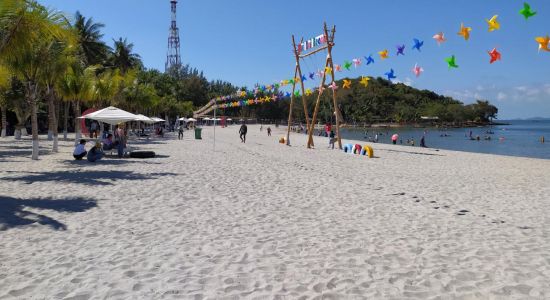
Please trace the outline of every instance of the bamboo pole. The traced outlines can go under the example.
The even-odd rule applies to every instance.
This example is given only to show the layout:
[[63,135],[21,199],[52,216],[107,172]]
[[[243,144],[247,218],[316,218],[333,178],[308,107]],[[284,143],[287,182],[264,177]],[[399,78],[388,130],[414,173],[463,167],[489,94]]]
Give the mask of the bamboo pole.
[[[326,80],[326,72],[323,72],[323,75],[321,83],[319,88],[319,92],[317,96],[316,102],[313,115],[311,124],[309,128],[308,129],[308,139],[307,148],[312,148],[310,147],[314,146],[313,141],[313,131],[317,118],[317,116],[320,104],[320,100],[325,88],[324,87]],[[328,61],[326,61],[325,64],[325,71],[328,66]]]
[[[326,70],[327,67],[331,66],[331,72],[332,80],[334,83],[334,72],[331,55],[331,50],[333,45],[334,45],[333,41],[334,39],[335,27],[333,27],[332,36],[328,36],[328,30],[325,22],[324,24],[324,33],[327,40],[327,58],[325,64],[325,71],[323,74],[322,82],[319,88],[324,87],[327,77]],[[315,124],[317,120],[317,116],[320,104],[320,99],[322,95],[321,89],[317,98],[312,120],[310,128],[308,128],[308,142],[307,147],[310,148],[314,145],[313,142],[313,131]],[[333,89],[333,99],[335,96],[335,92]],[[339,144],[341,148],[341,141]],[[338,124],[338,118],[337,121]]]
[[[342,149],[342,145],[340,133],[340,124],[341,122],[340,117],[341,115],[338,106],[336,95],[336,91],[334,89],[333,92],[333,99],[334,111],[336,119],[336,133],[338,144],[338,146],[340,150]],[[330,63],[331,71],[332,82],[336,81],[335,80],[334,72],[334,68],[332,56],[332,48],[334,45],[335,26],[333,26],[332,31],[332,36],[331,38],[328,42],[328,58]],[[327,33],[326,22],[325,24],[325,33]]]
[[[302,73],[301,69],[300,62],[299,52],[296,46],[295,41],[294,34],[292,37],[293,47],[295,55],[297,69],[297,73],[300,81],[302,94],[302,100],[304,112],[306,123],[306,128],[309,128],[310,124],[309,116],[307,106],[305,95],[305,90],[304,85],[302,79]],[[300,45],[303,41],[303,37],[300,42]]]
[[[289,109],[288,125],[287,128],[286,145],[290,146],[289,135],[290,137],[290,130],[292,123],[292,114],[294,102],[294,93],[296,85],[296,82],[294,81],[291,95],[291,99]],[[297,72],[298,68],[298,62],[296,65],[294,77],[296,77]]]

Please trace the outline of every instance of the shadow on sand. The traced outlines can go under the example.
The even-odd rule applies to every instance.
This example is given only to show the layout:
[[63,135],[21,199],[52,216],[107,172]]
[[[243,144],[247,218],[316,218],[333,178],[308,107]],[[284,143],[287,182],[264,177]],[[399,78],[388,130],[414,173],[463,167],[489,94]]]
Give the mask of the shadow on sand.
[[29,225],[35,223],[48,226],[53,229],[58,230],[66,230],[66,225],[48,216],[26,210],[24,208],[33,208],[51,210],[61,212],[69,212],[74,213],[79,212],[83,212],[92,208],[97,207],[97,201],[92,199],[78,198],[54,199],[48,198],[22,199],[0,196],[0,231],[6,230],[17,227]]
[[81,160],[64,160],[63,163],[68,166],[89,167],[96,165],[119,166],[135,164],[158,165],[162,163],[158,162],[143,160],[120,159],[107,156],[100,160],[92,163],[85,159]]
[[[13,181],[21,181],[25,183],[30,184],[37,182],[47,182],[68,183],[72,183],[88,185],[98,185],[102,186],[113,185],[116,180],[145,180],[156,179],[163,176],[168,176],[179,175],[174,173],[153,173],[141,174],[128,171],[106,171],[84,170],[82,171],[65,171],[43,172],[24,172],[29,174],[28,175],[13,177],[8,177],[0,178],[0,180]],[[9,171],[7,173],[15,173]]]

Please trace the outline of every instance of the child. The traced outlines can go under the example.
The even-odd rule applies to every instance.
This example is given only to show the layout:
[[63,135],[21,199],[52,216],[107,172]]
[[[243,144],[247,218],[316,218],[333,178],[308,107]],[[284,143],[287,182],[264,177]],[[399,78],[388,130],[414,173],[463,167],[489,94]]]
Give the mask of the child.
[[103,157],[103,153],[101,149],[101,143],[97,142],[94,147],[92,147],[87,155],[87,160],[90,162],[94,162],[101,159]]
[[79,143],[75,148],[73,153],[73,157],[77,160],[82,160],[83,157],[86,156],[87,152],[85,148],[86,141],[85,139],[81,139]]
[[335,137],[334,131],[331,130],[329,136],[329,148],[330,148],[334,149],[335,141],[336,140]]

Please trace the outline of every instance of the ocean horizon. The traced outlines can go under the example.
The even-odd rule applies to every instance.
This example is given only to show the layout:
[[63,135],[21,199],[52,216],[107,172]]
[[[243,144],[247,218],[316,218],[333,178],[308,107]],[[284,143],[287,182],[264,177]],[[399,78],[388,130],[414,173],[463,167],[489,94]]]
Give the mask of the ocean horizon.
[[[360,129],[346,128],[341,130],[342,137],[346,139],[362,140],[373,142],[377,134],[379,143],[392,144],[391,137],[394,133],[400,135],[397,144],[413,146],[410,141],[414,140],[414,147],[418,147],[423,136],[427,147],[431,148],[470,152],[535,158],[550,159],[550,120],[498,120],[499,123],[503,123],[507,125],[499,125],[476,127],[453,128],[417,127],[383,128],[364,128]],[[540,141],[543,136],[546,140],[544,143]]]

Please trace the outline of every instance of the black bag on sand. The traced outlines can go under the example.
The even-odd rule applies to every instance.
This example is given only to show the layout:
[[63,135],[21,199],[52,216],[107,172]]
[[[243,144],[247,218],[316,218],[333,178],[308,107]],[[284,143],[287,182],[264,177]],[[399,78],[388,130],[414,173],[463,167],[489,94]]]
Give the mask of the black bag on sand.
[[155,152],[151,151],[134,151],[130,152],[130,157],[133,158],[154,158],[155,156]]

